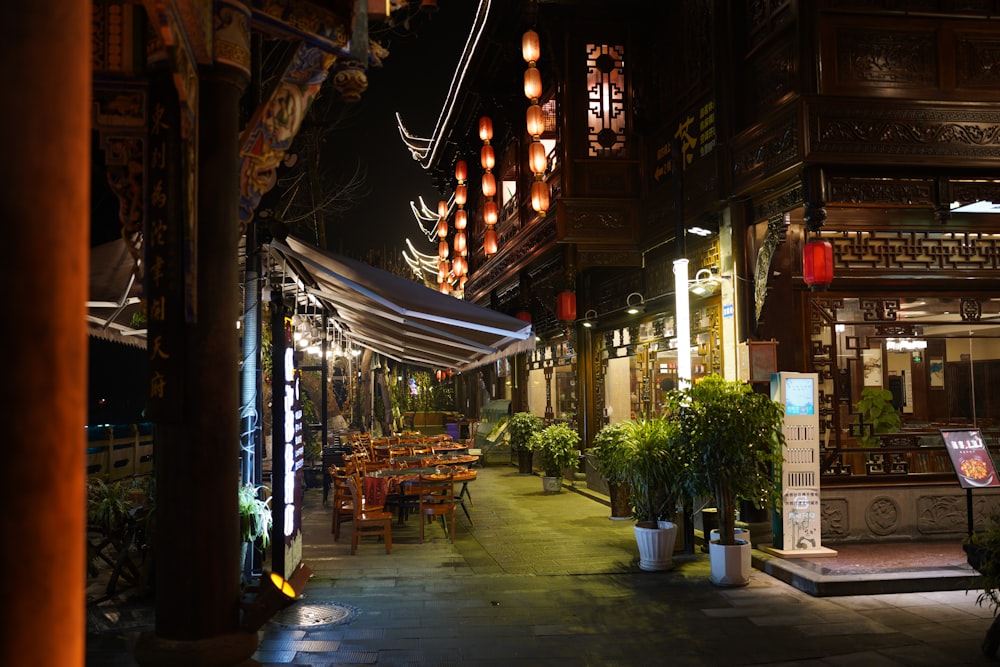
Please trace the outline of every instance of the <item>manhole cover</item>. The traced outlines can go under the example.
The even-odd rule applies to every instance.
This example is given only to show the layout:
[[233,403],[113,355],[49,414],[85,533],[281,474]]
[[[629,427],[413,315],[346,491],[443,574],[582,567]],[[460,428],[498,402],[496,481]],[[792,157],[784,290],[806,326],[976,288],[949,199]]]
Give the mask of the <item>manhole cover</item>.
[[356,610],[345,605],[325,603],[294,603],[289,607],[280,611],[272,617],[271,622],[288,627],[313,627],[323,625],[333,625],[348,622],[355,616]]

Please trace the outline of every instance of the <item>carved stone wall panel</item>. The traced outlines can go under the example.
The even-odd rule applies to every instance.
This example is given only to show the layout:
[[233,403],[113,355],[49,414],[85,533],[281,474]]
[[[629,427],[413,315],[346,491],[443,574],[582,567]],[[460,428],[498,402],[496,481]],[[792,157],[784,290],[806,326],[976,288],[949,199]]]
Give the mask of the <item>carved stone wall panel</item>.
[[[966,498],[958,495],[935,494],[922,496],[917,499],[917,528],[921,534],[934,535],[967,531],[968,520]],[[975,525],[982,525],[988,522],[990,517],[1000,506],[1000,499],[995,496],[980,496],[974,496],[973,511]]]
[[809,132],[806,158],[812,161],[884,163],[899,166],[926,166],[931,164],[942,166],[996,168],[1000,163],[1000,111],[937,106],[889,101],[859,103],[858,99],[825,98],[805,100]]
[[865,509],[865,521],[870,531],[876,535],[883,536],[891,535],[897,531],[901,522],[901,509],[896,499],[888,496],[880,496],[872,499]]
[[824,539],[837,538],[845,538],[850,535],[850,523],[848,501],[844,499],[823,499],[821,503],[821,529]]
[[734,194],[743,194],[754,185],[776,175],[800,162],[802,158],[802,148],[801,144],[802,130],[794,107],[783,111],[767,124],[756,127],[736,137],[732,145],[732,166]]
[[837,176],[830,176],[827,181],[827,204],[842,203],[878,205],[887,205],[897,207],[913,207],[932,208],[936,205],[935,196],[935,181],[931,178],[860,178]]

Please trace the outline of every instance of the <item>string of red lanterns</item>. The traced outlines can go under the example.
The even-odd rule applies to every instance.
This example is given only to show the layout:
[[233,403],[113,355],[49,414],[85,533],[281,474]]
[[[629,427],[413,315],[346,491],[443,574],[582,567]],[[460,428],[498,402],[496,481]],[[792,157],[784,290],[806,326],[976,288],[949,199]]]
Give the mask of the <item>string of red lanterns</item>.
[[526,114],[526,125],[528,133],[532,138],[528,153],[528,165],[534,175],[530,193],[532,209],[541,217],[545,216],[550,204],[550,191],[545,176],[548,167],[546,150],[540,138],[544,130],[544,113],[539,102],[543,90],[541,76],[536,64],[540,54],[540,45],[538,33],[530,29],[522,35],[522,57],[528,65],[524,75],[524,94],[530,102]]
[[495,228],[498,218],[498,208],[495,199],[497,191],[496,180],[492,170],[495,165],[495,154],[490,142],[493,137],[492,119],[488,116],[482,116],[479,121],[479,135],[483,143],[481,151],[481,166],[483,170],[481,185],[484,198],[483,209],[485,228],[483,245],[486,257],[490,257],[498,251],[498,243]]
[[467,187],[466,183],[468,175],[466,162],[458,159],[455,169],[455,176],[457,183],[455,193],[455,199],[456,207],[454,225],[456,230],[453,243],[455,256],[452,262],[452,271],[458,283],[458,289],[463,290],[468,270],[467,255],[467,238],[465,230],[467,226],[467,213],[464,208],[467,198]]

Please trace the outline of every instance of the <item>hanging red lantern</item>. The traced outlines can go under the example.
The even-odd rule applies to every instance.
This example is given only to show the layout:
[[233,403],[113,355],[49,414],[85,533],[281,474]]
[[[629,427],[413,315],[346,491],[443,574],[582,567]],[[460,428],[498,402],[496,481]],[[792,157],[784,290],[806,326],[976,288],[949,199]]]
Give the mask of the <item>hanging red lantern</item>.
[[495,164],[495,153],[494,149],[491,145],[487,144],[481,147],[481,165],[484,170],[490,170],[494,168]]
[[435,376],[438,381],[439,381],[443,380],[444,376],[444,371],[439,369],[435,372]]
[[528,134],[536,138],[540,136],[545,131],[545,121],[544,112],[541,106],[537,104],[533,104],[528,106],[526,114],[526,126]]
[[485,225],[495,225],[498,220],[498,204],[493,200],[491,199],[484,202],[483,207],[483,214]]
[[439,243],[439,258],[442,260],[446,260],[449,255],[449,248],[447,240],[443,239]]
[[525,97],[535,103],[541,97],[542,89],[542,82],[540,73],[538,69],[534,67],[530,67],[525,71],[524,78],[524,91]]
[[482,141],[489,142],[493,137],[493,128],[491,118],[488,116],[482,116],[479,120],[479,136]]
[[832,281],[834,276],[833,249],[832,245],[829,241],[814,239],[807,242],[803,248],[803,279],[812,289],[821,290],[826,288]]
[[540,41],[538,33],[530,29],[522,35],[522,56],[525,62],[532,63],[536,62],[540,56]]
[[568,322],[576,320],[576,302],[575,293],[571,291],[562,291],[557,296],[557,316],[560,321]]
[[496,180],[494,175],[490,172],[485,172],[482,176],[482,190],[484,197],[493,197],[496,193]]
[[446,238],[448,234],[448,224],[446,219],[440,219],[437,226],[437,235],[442,239]]
[[[462,251],[466,249],[467,240],[465,231],[460,230],[456,232],[454,239],[454,248],[456,255],[461,255]],[[460,258],[457,256],[456,260]]]
[[529,143],[528,159],[529,167],[533,174],[538,175],[544,174],[547,168],[547,152],[544,144],[540,141],[536,140]]
[[467,212],[463,209],[456,210],[454,223],[456,230],[462,230],[466,228],[467,224]]
[[444,294],[448,294],[450,291],[450,287],[449,285],[446,281],[439,284],[439,291]]
[[532,320],[530,312],[525,310],[523,310],[516,313],[515,316],[518,319],[530,324]]
[[460,207],[465,205],[467,198],[467,185],[461,184],[456,186],[455,193],[455,201],[456,205]]
[[549,185],[543,180],[537,180],[532,183],[531,194],[531,202],[533,210],[543,215],[548,210],[550,203]]
[[449,207],[447,201],[443,200],[439,200],[438,207],[438,216],[441,218],[447,217]]
[[491,256],[497,252],[498,248],[497,238],[495,229],[491,226],[486,229],[484,235],[484,251],[487,257]]
[[465,182],[468,174],[466,161],[460,160],[456,163],[455,172],[455,177],[458,182],[461,183]]

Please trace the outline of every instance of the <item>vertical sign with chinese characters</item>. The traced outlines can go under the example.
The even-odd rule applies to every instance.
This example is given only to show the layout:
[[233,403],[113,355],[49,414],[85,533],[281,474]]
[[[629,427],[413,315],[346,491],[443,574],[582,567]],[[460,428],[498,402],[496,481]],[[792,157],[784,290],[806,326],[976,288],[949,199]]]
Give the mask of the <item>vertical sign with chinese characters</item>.
[[144,292],[147,318],[147,351],[149,363],[149,393],[147,399],[147,416],[154,422],[179,421],[182,417],[183,351],[175,348],[181,344],[184,306],[182,268],[182,232],[178,223],[181,213],[178,207],[183,198],[180,194],[181,185],[176,168],[182,142],[175,90],[170,79],[162,78],[151,87],[150,117],[148,123],[148,159],[146,164],[148,200],[144,238],[146,257]]

